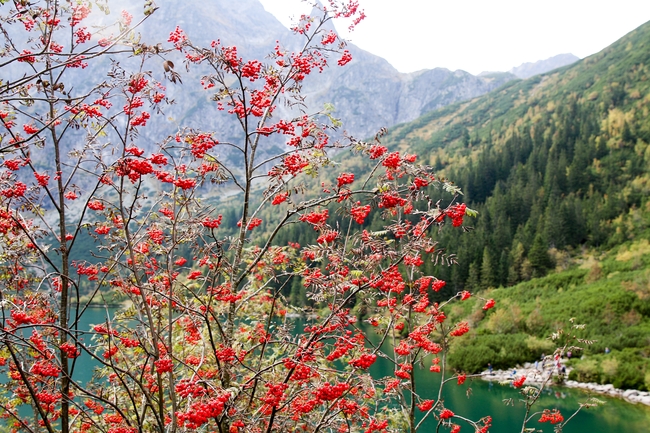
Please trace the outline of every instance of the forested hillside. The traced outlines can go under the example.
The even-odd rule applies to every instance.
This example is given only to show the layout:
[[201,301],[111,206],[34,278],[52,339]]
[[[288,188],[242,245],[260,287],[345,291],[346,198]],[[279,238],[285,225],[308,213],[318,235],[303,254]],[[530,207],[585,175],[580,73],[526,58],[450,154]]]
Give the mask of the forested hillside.
[[650,103],[650,26],[646,24],[599,53],[555,72],[508,84],[499,90],[467,103],[459,104],[431,113],[415,122],[395,128],[390,138],[392,143],[421,155],[429,155],[430,163],[464,189],[464,201],[480,212],[473,236],[444,232],[444,244],[454,245],[461,260],[459,266],[437,269],[439,275],[453,284],[454,289],[505,286],[544,275],[550,270],[567,264],[567,252],[586,247],[610,248],[643,233],[648,224],[648,194],[650,190],[650,125],[648,118]]
[[495,298],[498,308],[492,313],[483,315],[480,302],[473,305],[464,303],[462,308],[456,307],[449,312],[451,320],[467,320],[472,330],[467,340],[453,348],[449,363],[455,368],[464,371],[483,371],[490,362],[497,368],[508,368],[538,359],[544,353],[551,353],[557,344],[548,338],[559,329],[570,330],[569,320],[573,318],[573,323],[585,325],[585,329],[577,331],[580,337],[591,342],[583,353],[574,351],[570,366],[574,368],[570,378],[586,382],[612,383],[617,388],[650,389],[650,345],[648,339],[650,331],[650,244],[646,238],[626,243],[611,250],[581,257],[581,262],[570,269],[520,283],[513,287],[490,289],[483,294]]

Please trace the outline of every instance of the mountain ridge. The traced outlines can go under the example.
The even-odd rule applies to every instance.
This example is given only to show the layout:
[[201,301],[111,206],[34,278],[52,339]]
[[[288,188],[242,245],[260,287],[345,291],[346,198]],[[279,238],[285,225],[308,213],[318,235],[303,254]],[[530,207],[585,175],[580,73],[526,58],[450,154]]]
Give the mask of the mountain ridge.
[[[334,115],[344,120],[345,129],[353,136],[362,137],[373,136],[379,129],[415,119],[426,112],[457,101],[475,97],[497,88],[514,77],[506,72],[490,78],[476,77],[463,71],[449,71],[443,68],[407,74],[400,73],[384,59],[361,49],[349,42],[347,47],[354,59],[344,67],[337,66],[335,60],[323,73],[307,77],[304,84],[304,90],[310,110],[320,110],[326,102],[333,104],[336,111]],[[273,50],[276,40],[280,40],[288,50],[297,51],[301,41],[286,28],[256,0],[248,0],[235,4],[225,0],[216,0],[207,4],[196,1],[190,1],[180,4],[163,0],[158,3],[158,11],[143,25],[142,33],[152,40],[166,40],[169,33],[177,25],[184,29],[190,38],[200,44],[209,44],[212,39],[220,39],[224,44],[237,46],[239,52],[244,58],[263,60],[267,54]],[[187,79],[181,92],[191,92],[196,95],[194,107],[186,106],[174,111],[179,122],[190,119],[182,113],[208,109],[218,117],[217,109],[212,110],[201,91],[188,88]],[[228,131],[232,129],[220,121],[212,125],[214,129]],[[183,63],[181,56],[174,62]]]
[[532,76],[542,74],[574,63],[580,60],[580,58],[570,53],[563,54],[559,54],[546,59],[540,60],[533,62],[525,62],[518,66],[512,68],[508,71],[519,78],[524,79],[532,77]]

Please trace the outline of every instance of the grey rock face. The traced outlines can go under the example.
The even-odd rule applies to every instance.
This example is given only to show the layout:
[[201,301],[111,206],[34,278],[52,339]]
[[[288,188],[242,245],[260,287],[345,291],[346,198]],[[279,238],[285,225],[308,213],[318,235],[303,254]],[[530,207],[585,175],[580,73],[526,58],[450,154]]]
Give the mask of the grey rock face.
[[382,127],[390,127],[396,124],[411,121],[430,111],[438,109],[453,103],[477,97],[497,88],[516,77],[508,73],[499,73],[478,77],[462,70],[452,71],[442,68],[438,68],[406,74],[400,73],[385,60],[352,45],[349,47],[354,60],[344,68],[333,67],[325,73],[326,77],[319,77],[317,87],[308,84],[309,97],[319,105],[326,101],[332,103],[336,109],[335,115],[343,119],[345,127],[350,133],[358,138],[372,136]]
[[[425,113],[452,103],[473,98],[488,92],[515,78],[511,73],[500,73],[478,77],[463,71],[451,71],[441,68],[406,74],[400,73],[385,60],[350,44],[348,48],[354,59],[344,67],[338,67],[336,58],[329,58],[330,67],[321,74],[313,73],[304,82],[307,111],[312,112],[320,110],[326,102],[333,104],[335,109],[334,116],[343,120],[344,128],[349,134],[359,138],[371,137],[381,128],[413,120]],[[207,45],[212,40],[219,39],[226,45],[235,45],[243,59],[261,59],[275,47],[276,40],[281,40],[287,49],[296,50],[303,41],[288,30],[256,0],[244,0],[236,2],[229,0],[216,0],[206,1],[190,0],[183,2],[163,0],[157,2],[159,9],[141,31],[145,35],[152,35],[152,40],[166,40],[170,31],[177,25],[181,26],[193,41]],[[179,102],[171,114],[180,123],[193,125],[196,112],[204,113],[199,121],[206,128],[206,119],[213,119],[212,128],[218,127],[222,131],[235,131],[212,105],[204,91],[190,89],[189,82],[198,80],[198,76],[183,78],[182,95],[192,95],[191,101]],[[182,59],[172,59],[178,65],[182,63]]]

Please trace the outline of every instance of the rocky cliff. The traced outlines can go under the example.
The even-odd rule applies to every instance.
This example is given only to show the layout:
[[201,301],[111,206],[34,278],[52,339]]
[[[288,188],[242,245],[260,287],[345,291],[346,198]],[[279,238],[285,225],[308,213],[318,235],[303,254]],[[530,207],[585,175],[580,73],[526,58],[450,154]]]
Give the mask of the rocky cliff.
[[[441,68],[406,74],[400,73],[385,60],[350,44],[353,61],[344,67],[337,66],[334,60],[324,73],[308,77],[305,83],[306,104],[311,111],[317,111],[326,103],[334,104],[334,116],[342,119],[345,131],[358,138],[372,136],[381,128],[412,120],[427,112],[458,101],[470,99],[486,93],[515,78],[511,73],[500,73],[478,77],[463,71],[451,71]],[[178,25],[197,43],[208,44],[211,40],[220,39],[224,44],[237,46],[244,59],[256,58],[261,59],[275,46],[275,41],[280,40],[288,47],[297,49],[302,40],[287,29],[256,0],[216,0],[206,1],[190,0],[183,2],[161,0],[157,2],[159,8],[141,30],[144,40],[166,40],[170,31]],[[219,129],[227,135],[236,131],[222,119],[206,93],[190,84],[201,76],[193,69],[178,89],[170,89],[169,96],[191,94],[192,98],[186,98],[169,113],[177,123],[206,127],[206,118],[211,123],[210,127]],[[174,59],[174,63],[181,64],[183,59]]]

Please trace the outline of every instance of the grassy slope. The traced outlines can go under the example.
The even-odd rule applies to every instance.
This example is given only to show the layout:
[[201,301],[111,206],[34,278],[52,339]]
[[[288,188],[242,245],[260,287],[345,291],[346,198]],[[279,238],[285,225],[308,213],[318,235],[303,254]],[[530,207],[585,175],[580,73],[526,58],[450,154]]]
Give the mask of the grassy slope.
[[[507,288],[492,289],[481,294],[496,299],[497,308],[486,315],[481,310],[482,302],[468,303],[451,311],[451,320],[468,320],[474,329],[463,344],[455,347],[451,356],[451,366],[462,370],[480,371],[490,362],[497,367],[505,367],[539,358],[542,353],[548,354],[556,345],[547,338],[560,327],[567,331],[569,318],[574,318],[576,323],[587,325],[580,336],[594,342],[586,347],[583,360],[574,360],[576,379],[609,383],[624,388],[650,389],[650,243],[646,238],[633,242],[629,242],[607,252],[583,256],[580,263],[569,269]],[[611,348],[611,354],[604,356],[605,348]]]

